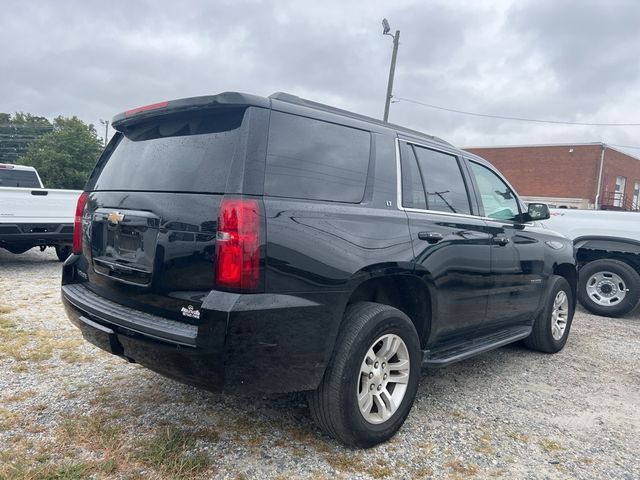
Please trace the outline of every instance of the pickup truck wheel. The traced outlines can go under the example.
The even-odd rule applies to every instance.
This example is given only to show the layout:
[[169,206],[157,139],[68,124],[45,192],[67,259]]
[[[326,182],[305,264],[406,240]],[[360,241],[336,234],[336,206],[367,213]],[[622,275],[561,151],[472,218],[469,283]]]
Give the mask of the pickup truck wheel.
[[56,246],[55,249],[56,254],[59,261],[63,262],[68,258],[71,253],[71,249],[72,250],[70,246]]
[[566,345],[574,313],[572,289],[566,279],[559,276],[553,276],[549,280],[550,284],[544,308],[535,321],[531,335],[524,340],[525,345],[531,349],[547,353],[557,353]]
[[579,270],[578,299],[583,307],[595,314],[604,316],[613,317],[624,315],[634,309],[640,300],[640,275],[629,265],[619,260],[607,259],[601,259],[588,263]]
[[403,424],[414,402],[420,376],[421,362],[419,339],[412,321],[402,312],[392,307],[376,303],[362,302],[350,306],[345,315],[342,328],[337,340],[333,355],[319,388],[309,394],[309,404],[312,417],[325,433],[351,447],[370,447],[391,438]]

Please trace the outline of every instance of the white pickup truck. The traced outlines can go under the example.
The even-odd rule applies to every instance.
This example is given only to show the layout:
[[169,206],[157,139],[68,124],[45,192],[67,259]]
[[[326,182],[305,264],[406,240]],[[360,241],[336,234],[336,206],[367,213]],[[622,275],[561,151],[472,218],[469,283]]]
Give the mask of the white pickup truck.
[[543,227],[551,229],[572,239],[579,271],[577,296],[581,304],[590,311],[597,314],[612,317],[621,316],[631,311],[640,304],[640,213],[630,212],[560,209],[551,209],[551,218],[540,223]]
[[22,253],[34,247],[38,247],[42,250],[49,246],[55,247],[58,258],[62,261],[70,254],[73,235],[73,227],[76,203],[81,192],[73,190],[44,189],[38,174],[33,167],[7,164],[0,164],[0,247],[16,254]]

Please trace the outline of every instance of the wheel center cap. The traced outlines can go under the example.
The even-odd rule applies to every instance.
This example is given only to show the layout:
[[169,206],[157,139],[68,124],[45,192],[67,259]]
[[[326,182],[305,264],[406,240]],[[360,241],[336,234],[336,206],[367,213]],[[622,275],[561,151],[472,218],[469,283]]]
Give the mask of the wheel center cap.
[[383,377],[383,373],[381,369],[379,368],[374,368],[372,371],[373,375],[372,382],[373,382],[377,385],[382,383]]
[[604,281],[606,282],[601,282],[598,286],[598,290],[601,294],[606,295],[611,295],[615,294],[617,290],[614,284],[610,283],[612,282]]

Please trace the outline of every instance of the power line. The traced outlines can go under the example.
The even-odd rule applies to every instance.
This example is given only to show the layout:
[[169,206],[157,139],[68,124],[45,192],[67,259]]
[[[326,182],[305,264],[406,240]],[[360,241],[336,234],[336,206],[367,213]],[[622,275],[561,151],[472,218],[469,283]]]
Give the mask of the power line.
[[401,97],[393,96],[396,102],[402,101],[440,110],[466,115],[489,118],[527,122],[554,124],[585,126],[606,126],[619,127],[640,126],[640,123],[610,123],[588,122],[575,122],[565,121],[547,120],[518,117],[478,113],[459,110],[435,105]]

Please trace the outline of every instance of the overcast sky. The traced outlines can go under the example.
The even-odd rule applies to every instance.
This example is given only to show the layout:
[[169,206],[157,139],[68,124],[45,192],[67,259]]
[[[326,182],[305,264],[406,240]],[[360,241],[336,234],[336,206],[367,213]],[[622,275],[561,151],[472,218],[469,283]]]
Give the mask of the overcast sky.
[[[640,2],[636,0],[392,1],[212,1],[26,1],[0,0],[0,112],[22,111],[45,116],[74,115],[94,124],[126,109],[163,100],[236,90],[263,95],[284,91],[378,118],[382,116],[393,39],[382,35],[381,18],[386,17],[401,34],[394,91],[394,96],[471,112],[568,121],[610,123],[640,123]],[[593,127],[537,124],[459,115],[400,101],[391,105],[390,121],[442,137],[459,146],[588,142],[604,141],[615,144],[640,146],[640,127]],[[640,156],[640,149],[628,151]]]

